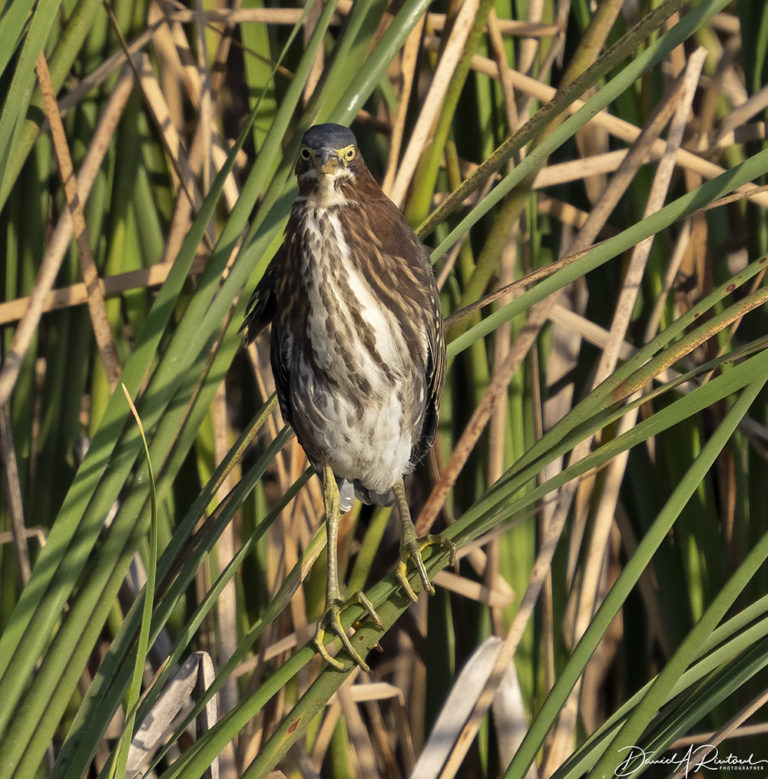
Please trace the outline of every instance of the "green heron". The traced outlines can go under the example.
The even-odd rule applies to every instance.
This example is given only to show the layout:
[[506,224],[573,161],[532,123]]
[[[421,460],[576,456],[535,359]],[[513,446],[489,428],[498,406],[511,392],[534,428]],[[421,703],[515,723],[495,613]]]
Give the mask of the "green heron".
[[[445,348],[438,293],[427,251],[368,171],[351,129],[335,124],[314,125],[304,134],[295,171],[300,189],[287,224],[283,243],[254,292],[244,324],[249,342],[271,321],[271,363],[283,418],[292,426],[308,458],[322,480],[327,530],[327,576],[326,609],[314,637],[320,654],[338,669],[344,666],[329,655],[323,641],[326,629],[337,633],[351,658],[367,671],[364,660],[350,642],[339,617],[343,603],[338,577],[337,548],[340,513],[350,510],[355,495],[365,503],[397,504],[400,521],[400,547],[397,577],[410,599],[418,600],[407,578],[407,561],[413,561],[424,590],[434,593],[420,553],[427,543],[439,542],[454,552],[451,544],[436,536],[418,540],[406,499],[402,477],[412,471],[434,441],[444,380]],[[372,605],[358,592],[358,598],[378,627],[382,625]]]

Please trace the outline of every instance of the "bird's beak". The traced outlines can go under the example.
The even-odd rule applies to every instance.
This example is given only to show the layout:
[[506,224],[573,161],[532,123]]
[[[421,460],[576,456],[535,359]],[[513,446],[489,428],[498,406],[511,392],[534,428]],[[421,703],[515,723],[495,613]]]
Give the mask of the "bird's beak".
[[340,162],[338,155],[334,150],[328,150],[322,149],[315,159],[315,165],[319,172],[327,175],[335,173],[339,166]]
[[338,159],[330,159],[319,167],[323,174],[333,174],[338,169],[339,165]]

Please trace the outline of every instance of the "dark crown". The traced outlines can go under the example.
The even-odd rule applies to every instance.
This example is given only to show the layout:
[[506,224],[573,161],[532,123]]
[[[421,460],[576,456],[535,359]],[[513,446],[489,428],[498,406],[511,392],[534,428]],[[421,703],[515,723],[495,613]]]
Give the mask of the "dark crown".
[[353,144],[358,145],[355,136],[349,128],[344,126],[332,123],[326,123],[313,126],[306,131],[302,140],[303,144],[312,149],[318,149],[322,147],[334,149],[340,149]]

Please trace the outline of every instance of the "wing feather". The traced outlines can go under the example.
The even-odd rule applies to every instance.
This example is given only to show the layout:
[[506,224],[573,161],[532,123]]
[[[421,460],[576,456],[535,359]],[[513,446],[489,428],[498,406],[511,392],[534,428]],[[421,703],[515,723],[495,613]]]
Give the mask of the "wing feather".
[[240,329],[245,333],[245,343],[252,343],[262,330],[274,320],[277,310],[275,289],[276,275],[276,269],[281,259],[281,251],[278,251],[277,255],[273,258],[256,287],[247,306],[244,320]]
[[[445,342],[439,295],[428,251],[407,223],[398,208],[379,190],[377,207],[370,209],[373,231],[381,242],[383,253],[394,259],[394,267],[408,267],[417,283],[410,288],[411,293],[419,297],[413,301],[421,321],[421,331],[426,334],[425,375],[425,407],[421,432],[412,449],[410,463],[413,468],[424,456],[434,442],[438,427],[438,415],[445,379]],[[407,295],[408,286],[400,286],[398,292]]]

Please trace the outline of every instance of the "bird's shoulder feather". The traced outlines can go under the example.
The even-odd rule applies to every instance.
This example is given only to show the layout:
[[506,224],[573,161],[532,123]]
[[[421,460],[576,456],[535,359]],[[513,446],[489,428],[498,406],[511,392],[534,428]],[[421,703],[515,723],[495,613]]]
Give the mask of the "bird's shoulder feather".
[[278,252],[266,269],[261,279],[258,283],[249,301],[241,330],[245,333],[246,344],[254,341],[261,331],[274,319],[276,311],[275,284],[276,269],[281,259]]

